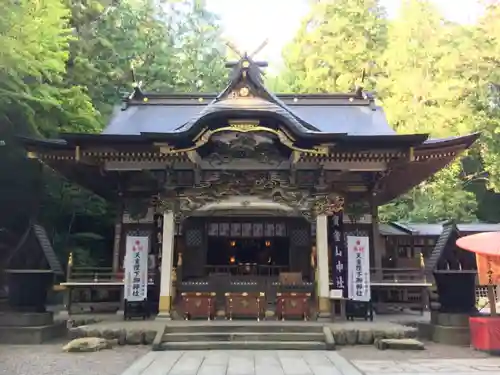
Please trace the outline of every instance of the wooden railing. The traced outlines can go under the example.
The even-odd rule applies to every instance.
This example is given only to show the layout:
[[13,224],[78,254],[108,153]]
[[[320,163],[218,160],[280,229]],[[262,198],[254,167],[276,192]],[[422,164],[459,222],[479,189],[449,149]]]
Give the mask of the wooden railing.
[[[123,282],[124,275],[123,271],[117,272],[113,272],[112,267],[72,267],[68,272],[67,282],[90,282],[94,283],[119,282]],[[150,270],[148,273],[150,281],[151,283],[154,278],[155,272]]]
[[371,282],[376,282],[383,283],[381,282],[404,283],[422,283],[426,281],[426,278],[423,269],[419,268],[371,268]]
[[[245,264],[240,265],[210,266],[204,266],[206,275],[223,274],[238,276],[251,276],[278,277],[280,273],[289,271],[289,266]],[[371,282],[420,283],[427,281],[423,269],[417,268],[371,268]],[[113,272],[111,267],[72,267],[66,279],[70,282],[122,282],[124,277],[123,272]],[[154,280],[155,272],[150,270],[149,275],[150,280]]]
[[237,276],[243,276],[247,275],[258,276],[279,276],[280,273],[288,271],[289,267],[287,266],[263,265],[253,264],[249,264],[229,265],[219,266],[217,265],[205,266],[205,274],[209,275],[216,274],[225,274]]

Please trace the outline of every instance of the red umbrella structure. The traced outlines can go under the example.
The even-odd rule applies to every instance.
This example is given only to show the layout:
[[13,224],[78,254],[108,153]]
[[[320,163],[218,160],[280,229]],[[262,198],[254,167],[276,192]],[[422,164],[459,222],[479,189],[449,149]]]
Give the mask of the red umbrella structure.
[[[468,251],[491,258],[500,257],[500,232],[486,232],[467,236],[460,238],[456,241],[456,245],[461,248]],[[494,293],[494,284],[488,284],[488,296],[491,315],[496,315],[496,301]],[[490,283],[491,281],[491,267],[488,272],[490,272]]]
[[456,242],[456,245],[461,248],[468,251],[483,255],[495,257],[500,257],[500,232],[484,232],[486,233],[481,233],[467,236],[459,238]]

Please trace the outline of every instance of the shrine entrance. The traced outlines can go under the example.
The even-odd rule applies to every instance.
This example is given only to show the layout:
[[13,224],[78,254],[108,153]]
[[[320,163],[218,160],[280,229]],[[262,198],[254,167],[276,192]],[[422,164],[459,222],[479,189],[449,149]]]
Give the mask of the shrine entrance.
[[311,270],[311,255],[314,248],[311,233],[311,225],[305,218],[296,216],[275,216],[253,215],[241,216],[193,217],[186,219],[184,234],[185,243],[182,266],[177,268],[177,308],[179,312],[190,319],[199,316],[205,318],[209,307],[213,313],[224,314],[226,318],[251,317],[261,317],[265,314],[279,314],[283,305],[282,296],[301,296],[300,308],[296,311],[288,309],[287,315],[302,319],[314,308],[314,282]]
[[212,220],[207,224],[207,262],[208,274],[225,272],[232,276],[278,276],[282,272],[288,272],[290,267],[290,242],[287,234],[286,219],[281,221],[270,221],[269,218],[256,217],[252,218],[231,218]]

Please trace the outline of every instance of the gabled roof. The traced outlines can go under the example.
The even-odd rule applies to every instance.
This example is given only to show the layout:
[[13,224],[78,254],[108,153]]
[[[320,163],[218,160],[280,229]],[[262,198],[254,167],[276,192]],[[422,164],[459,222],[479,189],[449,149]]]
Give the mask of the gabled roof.
[[[318,100],[313,96],[304,97],[289,95],[279,95],[278,97],[285,102],[289,110],[309,124],[313,124],[319,132],[330,133],[346,133],[350,135],[393,135],[397,134],[389,125],[382,107],[377,106],[370,107],[369,103],[359,103],[351,104],[345,99],[340,99],[335,97]],[[177,98],[177,100],[167,98],[158,100],[162,104],[148,102],[129,105],[126,109],[116,107],[110,121],[102,134],[117,135],[137,135],[143,133],[161,133],[176,132],[186,129],[186,125],[193,122],[202,111],[206,110],[207,106],[195,98]],[[268,111],[277,107],[269,105]],[[302,131],[311,131],[300,126]],[[199,98],[204,98],[200,94]],[[150,95],[154,98],[154,94]]]
[[220,94],[182,94],[168,95],[156,93],[146,93],[137,87],[132,94],[124,99],[124,105],[119,109],[115,109],[111,120],[103,133],[117,135],[137,135],[143,133],[172,133],[187,132],[199,122],[215,114],[233,116],[237,110],[237,115],[276,115],[297,133],[340,133],[350,135],[396,135],[395,131],[388,124],[383,110],[374,104],[374,99],[360,90],[346,94],[276,95],[265,88],[261,63],[253,61],[251,57],[244,55],[240,61],[231,65],[232,71],[228,86]]
[[[277,142],[297,152],[298,157],[294,162],[306,165],[319,165],[323,162],[337,162],[380,161],[384,163],[384,171],[369,171],[370,198],[377,205],[385,204],[418,184],[446,166],[477,139],[480,134],[474,134],[437,140],[428,139],[428,134],[397,134],[389,125],[382,109],[374,104],[374,98],[361,90],[345,94],[318,94],[276,95],[268,91],[263,83],[261,65],[245,55],[240,61],[234,64],[229,84],[221,93],[212,95],[202,94],[168,94],[143,92],[138,86],[124,101],[123,107],[115,111],[111,120],[102,134],[61,134],[60,140],[20,139],[30,156],[38,158],[68,178],[108,199],[119,196],[119,192],[125,189],[130,175],[148,175],[143,171],[128,171],[125,175],[118,170],[102,172],[102,160],[119,160],[123,158],[164,162],[165,158],[189,163],[193,161],[191,151],[201,149],[215,133],[229,131],[247,132],[249,126],[256,132],[267,132]],[[143,186],[159,188],[153,175]]]

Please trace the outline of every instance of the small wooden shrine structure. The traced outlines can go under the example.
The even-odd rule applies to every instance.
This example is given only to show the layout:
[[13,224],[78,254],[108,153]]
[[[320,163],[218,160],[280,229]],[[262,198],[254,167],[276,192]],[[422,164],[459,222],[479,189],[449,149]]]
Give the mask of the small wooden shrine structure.
[[59,279],[59,282],[65,274],[48,238],[45,229],[41,226],[37,224],[32,224],[26,232],[17,247],[10,252],[6,262],[6,267],[5,271],[7,280],[9,308],[12,310],[26,312],[45,312],[45,308],[47,293],[54,283]]
[[476,311],[476,263],[475,254],[461,249],[456,245],[456,241],[461,235],[455,223],[451,222],[443,225],[443,230],[426,264],[426,274],[434,279],[434,283],[437,289],[438,301],[438,311],[446,313],[471,313]]

